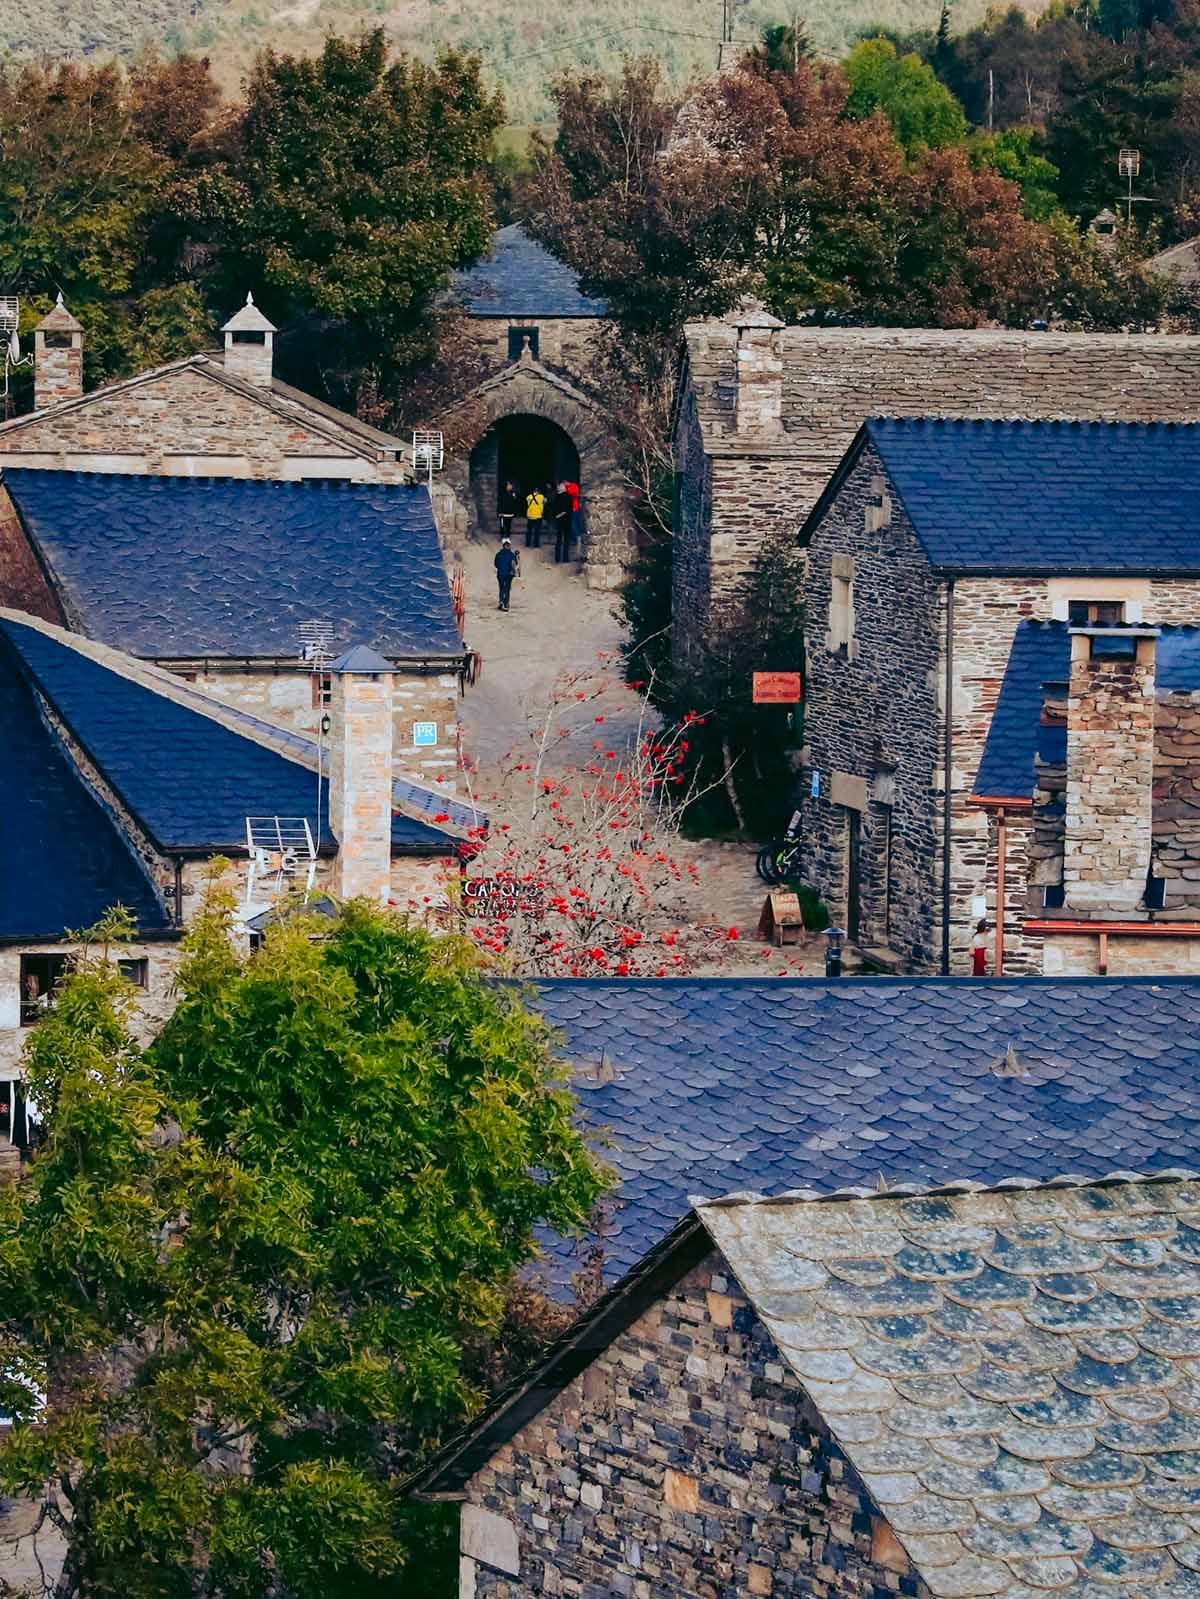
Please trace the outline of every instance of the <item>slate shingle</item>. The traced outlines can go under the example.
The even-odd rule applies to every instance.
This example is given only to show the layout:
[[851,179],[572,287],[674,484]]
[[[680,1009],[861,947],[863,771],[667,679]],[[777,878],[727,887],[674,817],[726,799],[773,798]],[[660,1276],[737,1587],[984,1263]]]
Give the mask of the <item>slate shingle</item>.
[[457,657],[462,648],[427,489],[332,482],[284,483],[214,478],[183,478],[5,468],[2,478],[30,535],[86,636],[135,655],[163,659],[218,657],[297,657],[301,622],[322,619],[332,624],[335,651],[365,643],[391,657]]
[[[316,773],[195,711],[124,677],[38,629],[8,620],[0,620],[11,677],[22,671],[48,701],[123,803],[164,851],[245,848],[245,818],[250,815],[306,816],[315,827]],[[444,832],[408,816],[393,816],[393,843],[439,854],[450,846]],[[322,783],[322,844],[331,849],[335,844],[328,827],[328,784]],[[64,802],[52,787],[45,801],[52,808]],[[68,919],[56,925],[81,925]]]
[[[610,1280],[635,1264],[687,1211],[689,1193],[875,1187],[880,1182],[998,1181],[1014,1174],[1042,1180],[1068,1171],[1095,1178],[1118,1168],[1147,1172],[1195,1162],[1200,1132],[1200,979],[874,979],[544,980],[537,985],[536,1006],[563,1038],[562,1057],[572,1063],[583,1123],[620,1176],[605,1245]],[[549,1272],[564,1281],[572,1269],[567,1245],[553,1244]],[[1011,1045],[1022,1076],[997,1075]]]
[[469,315],[478,317],[551,318],[601,318],[607,315],[607,302],[582,295],[575,271],[557,260],[517,223],[496,231],[490,253],[475,265],[454,275],[446,298],[462,307]]
[[878,450],[932,566],[945,572],[1134,574],[1200,574],[1200,542],[1196,538],[1195,505],[1200,494],[1200,424],[1174,423],[1023,422],[872,418],[865,425],[866,435]]

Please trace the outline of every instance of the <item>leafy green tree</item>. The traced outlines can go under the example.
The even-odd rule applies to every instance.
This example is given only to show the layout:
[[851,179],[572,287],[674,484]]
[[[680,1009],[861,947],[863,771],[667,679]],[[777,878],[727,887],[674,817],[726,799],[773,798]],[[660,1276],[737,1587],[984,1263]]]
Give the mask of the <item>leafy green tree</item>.
[[935,149],[963,141],[968,128],[962,107],[929,65],[914,54],[899,55],[890,39],[864,40],[851,51],[843,65],[850,87],[846,113],[861,119],[879,109],[887,116],[903,149],[910,155],[920,147]]
[[1039,137],[1034,128],[1014,127],[997,134],[979,134],[970,143],[972,164],[977,168],[987,167],[1017,185],[1021,195],[1021,209],[1026,218],[1046,222],[1059,208],[1057,188],[1059,170],[1042,154]]
[[571,1125],[571,1097],[558,1086],[546,1029],[515,998],[484,983],[473,952],[454,939],[436,940],[358,902],[332,924],[299,917],[277,928],[259,953],[242,960],[230,945],[228,903],[215,893],[188,937],[177,1012],[148,1052],[131,1037],[132,993],[102,950],[84,957],[31,1039],[26,1065],[49,1132],[24,1181],[0,1194],[0,1400],[16,1422],[0,1446],[0,1492],[33,1495],[69,1546],[64,1592],[94,1599],[266,1599],[426,1593],[440,1528],[398,1504],[395,1483],[445,1427],[479,1402],[464,1360],[501,1316],[514,1272],[534,1255],[534,1228],[578,1229],[602,1188],[599,1170]]

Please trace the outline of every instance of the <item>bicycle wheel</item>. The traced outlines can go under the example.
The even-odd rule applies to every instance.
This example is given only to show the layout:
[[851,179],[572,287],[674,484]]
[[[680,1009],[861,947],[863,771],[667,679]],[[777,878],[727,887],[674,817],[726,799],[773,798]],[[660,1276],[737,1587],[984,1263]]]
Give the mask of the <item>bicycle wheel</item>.
[[773,843],[760,847],[756,859],[756,871],[760,878],[769,885],[779,881],[775,875],[775,859],[777,852],[777,845]]

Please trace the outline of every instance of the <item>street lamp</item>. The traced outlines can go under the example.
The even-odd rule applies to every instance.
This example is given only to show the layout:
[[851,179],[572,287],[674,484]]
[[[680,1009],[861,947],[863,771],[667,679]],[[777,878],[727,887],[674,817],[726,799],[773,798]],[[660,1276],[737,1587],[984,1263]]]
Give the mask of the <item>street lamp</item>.
[[843,951],[844,929],[832,925],[824,931],[827,942],[825,972],[826,978],[837,978],[843,975],[842,959]]

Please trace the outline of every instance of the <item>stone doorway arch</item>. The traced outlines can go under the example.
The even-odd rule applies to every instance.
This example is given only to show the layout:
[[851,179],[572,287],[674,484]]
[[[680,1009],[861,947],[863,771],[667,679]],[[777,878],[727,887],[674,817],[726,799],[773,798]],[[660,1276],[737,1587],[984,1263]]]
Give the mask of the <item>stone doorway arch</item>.
[[473,534],[494,534],[495,488],[489,473],[498,469],[503,434],[519,417],[530,428],[546,422],[563,435],[576,459],[583,496],[582,558],[588,587],[610,589],[619,586],[636,550],[630,504],[613,438],[613,428],[605,413],[579,389],[535,360],[526,348],[521,359],[484,384],[448,413],[445,420],[466,443],[447,464],[443,480],[463,507]]

